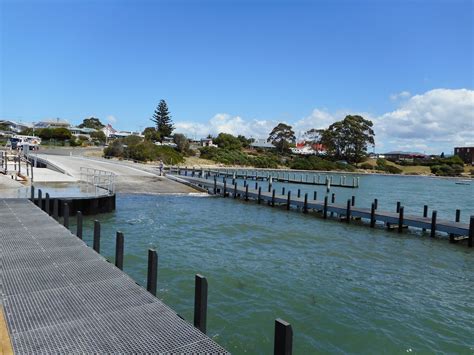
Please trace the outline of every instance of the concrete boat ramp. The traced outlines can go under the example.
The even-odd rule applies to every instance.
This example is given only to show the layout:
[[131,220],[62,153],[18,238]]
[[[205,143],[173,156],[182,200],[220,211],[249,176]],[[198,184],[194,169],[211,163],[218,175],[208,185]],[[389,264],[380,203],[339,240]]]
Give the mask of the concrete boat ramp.
[[227,351],[199,330],[178,316],[175,312],[88,246],[47,214],[26,199],[0,199],[0,274],[4,324],[0,324],[0,332],[3,336],[3,352],[23,354],[58,353],[227,353]]

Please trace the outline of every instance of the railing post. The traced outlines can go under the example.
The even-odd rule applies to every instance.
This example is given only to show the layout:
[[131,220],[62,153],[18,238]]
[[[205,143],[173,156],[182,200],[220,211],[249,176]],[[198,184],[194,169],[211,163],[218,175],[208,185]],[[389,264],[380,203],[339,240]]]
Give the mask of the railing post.
[[303,214],[304,213],[308,213],[308,193],[305,193],[304,198]]
[[292,355],[292,347],[293,333],[291,325],[287,322],[281,319],[275,319],[274,346],[274,355]]
[[148,249],[148,263],[147,284],[147,290],[156,297],[157,283],[157,275],[158,259],[156,250],[152,249]]
[[101,237],[100,233],[101,225],[100,227],[100,222],[97,220],[95,220],[94,223],[93,243],[93,249],[98,253],[100,253],[100,237]]
[[82,239],[83,235],[83,216],[81,211],[77,211],[76,215],[77,225],[76,232],[76,236],[80,239]]
[[436,227],[437,211],[433,211],[432,214],[431,227],[431,231],[430,235],[431,237],[435,237]]
[[122,232],[118,231],[116,233],[116,244],[115,261],[115,266],[121,270],[123,270],[123,265],[124,245],[124,237]]
[[375,203],[372,203],[371,208],[371,214],[370,223],[370,227],[373,228],[375,227]]
[[399,214],[398,229],[398,233],[402,233],[403,231],[404,212],[404,208],[402,205],[399,209]]
[[203,276],[199,274],[195,274],[195,287],[194,310],[194,326],[200,330],[201,332],[206,333],[207,321],[207,306],[208,290],[208,286],[207,279]]
[[291,198],[291,191],[288,191],[287,200],[287,210],[290,210]]
[[68,203],[64,203],[63,208],[63,223],[64,227],[69,228],[69,207]]
[[46,193],[45,199],[45,203],[44,207],[45,207],[44,209],[47,214],[50,215],[50,198],[49,193]]

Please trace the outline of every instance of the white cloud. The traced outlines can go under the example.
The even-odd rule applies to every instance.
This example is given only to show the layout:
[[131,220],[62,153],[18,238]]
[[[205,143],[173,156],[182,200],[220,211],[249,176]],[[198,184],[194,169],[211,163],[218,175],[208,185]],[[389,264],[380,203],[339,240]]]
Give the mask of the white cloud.
[[400,104],[399,108],[394,111],[383,114],[375,119],[376,141],[388,141],[395,149],[411,150],[416,149],[430,152],[451,151],[454,146],[459,145],[472,144],[474,140],[474,91],[465,89],[452,90],[448,89],[434,89],[423,94],[413,96],[408,100]]
[[[390,150],[409,150],[424,151],[428,153],[451,152],[455,145],[474,145],[474,91],[465,89],[435,89],[419,95],[410,96],[408,90],[396,95],[404,100],[398,101],[398,109],[377,116],[367,112],[358,112],[345,109],[333,112],[323,109],[316,108],[307,116],[292,122],[285,122],[291,125],[298,136],[312,128],[326,128],[335,121],[343,119],[347,114],[358,114],[373,121],[376,135],[376,146],[378,153]],[[192,137],[201,138],[209,134],[216,135],[221,132],[229,133],[235,135],[241,134],[249,137],[266,138],[271,130],[278,124],[279,120],[268,120],[248,119],[224,113],[219,113],[204,123],[184,122],[176,122],[176,131]]]
[[253,137],[257,138],[262,137],[267,137],[272,128],[276,125],[277,121],[261,120],[251,119],[250,121],[239,116],[234,116],[224,113],[218,113],[205,123],[187,122],[175,122],[176,133],[183,133],[189,136],[198,138],[207,136],[208,134],[215,135],[221,132],[236,135],[240,134],[249,137]]
[[402,92],[390,95],[390,99],[393,101],[408,99],[411,95],[412,94],[408,91],[402,91]]
[[108,115],[106,118],[107,122],[109,122],[111,124],[115,124],[117,121],[116,117],[112,115]]

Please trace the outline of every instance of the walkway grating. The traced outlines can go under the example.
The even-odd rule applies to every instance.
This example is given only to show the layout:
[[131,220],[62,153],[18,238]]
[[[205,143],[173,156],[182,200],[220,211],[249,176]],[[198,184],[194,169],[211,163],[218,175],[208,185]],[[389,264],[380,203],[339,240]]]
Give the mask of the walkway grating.
[[111,264],[28,200],[0,199],[0,288],[4,313],[14,353],[215,353],[228,353],[207,336],[182,319],[171,309],[134,282],[130,277]]

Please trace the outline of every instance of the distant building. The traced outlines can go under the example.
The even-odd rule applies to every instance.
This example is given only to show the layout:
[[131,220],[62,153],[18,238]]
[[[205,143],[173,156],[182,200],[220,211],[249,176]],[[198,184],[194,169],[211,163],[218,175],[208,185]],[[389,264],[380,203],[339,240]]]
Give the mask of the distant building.
[[213,143],[213,142],[212,138],[204,138],[206,139],[201,139],[201,146],[204,147],[217,147],[217,145]]
[[265,139],[260,138],[256,139],[249,145],[253,148],[264,148],[271,149],[276,147],[270,142],[266,142],[268,141]]
[[72,125],[66,120],[58,118],[54,118],[56,119],[47,119],[40,121],[33,126],[36,128],[68,128]]
[[18,122],[10,120],[0,120],[0,124],[4,125],[8,127],[8,131],[15,133],[19,133],[24,130],[28,128],[32,128],[34,126],[30,123],[26,123]]
[[454,150],[454,155],[458,155],[464,162],[466,164],[474,165],[474,147],[455,147]]
[[68,129],[71,133],[72,135],[77,136],[85,136],[89,138],[90,138],[90,134],[94,132],[97,132],[97,130],[92,128],[88,128],[84,127],[85,128],[75,127],[69,127]]
[[415,152],[393,151],[389,152],[382,155],[388,160],[395,161],[412,161],[415,159],[425,159],[429,158],[429,156],[423,153]]
[[326,153],[326,149],[322,144],[318,143],[314,143],[310,141],[309,142],[305,141],[303,141],[295,144],[297,145],[293,148],[291,148],[292,153],[296,154],[305,155],[325,155]]

